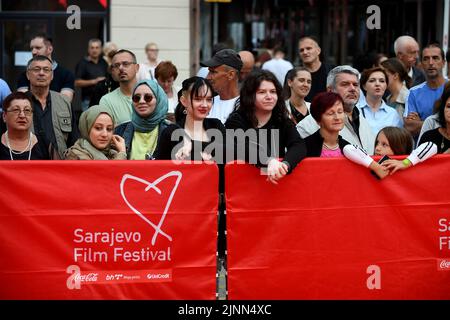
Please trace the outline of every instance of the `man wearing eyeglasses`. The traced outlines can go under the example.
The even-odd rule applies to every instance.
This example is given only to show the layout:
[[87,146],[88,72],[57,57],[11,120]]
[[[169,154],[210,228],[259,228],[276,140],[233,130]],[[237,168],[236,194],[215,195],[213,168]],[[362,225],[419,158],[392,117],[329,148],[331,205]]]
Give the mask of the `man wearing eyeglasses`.
[[131,97],[133,89],[137,82],[136,78],[139,68],[135,54],[129,50],[121,49],[114,54],[112,58],[111,71],[113,78],[119,80],[119,87],[113,91],[103,96],[100,101],[99,105],[107,106],[111,111],[117,126],[124,123],[131,121],[132,109],[132,102]]
[[[59,92],[67,97],[71,103],[74,93],[74,84],[75,78],[73,73],[62,66],[52,59],[53,47],[51,38],[44,34],[38,34],[33,37],[30,42],[30,49],[33,57],[40,55],[45,56],[52,61],[53,79],[50,84],[50,89],[54,91]],[[17,83],[17,91],[21,91],[26,92],[29,88],[29,82],[26,75],[26,71],[19,76]]]
[[52,159],[63,159],[65,150],[74,144],[79,135],[74,119],[70,102],[67,97],[57,92],[50,90],[50,84],[53,78],[52,62],[47,56],[37,55],[28,61],[26,75],[30,83],[30,88],[29,92],[33,105],[33,115],[34,131],[39,141],[44,143]]

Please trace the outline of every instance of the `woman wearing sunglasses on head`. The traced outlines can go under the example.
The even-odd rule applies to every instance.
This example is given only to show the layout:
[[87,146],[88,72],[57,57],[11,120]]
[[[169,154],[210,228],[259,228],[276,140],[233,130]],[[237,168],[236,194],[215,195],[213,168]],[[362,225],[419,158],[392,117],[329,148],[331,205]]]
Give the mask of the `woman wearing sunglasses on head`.
[[31,132],[33,112],[32,103],[30,97],[26,94],[22,92],[14,92],[7,96],[3,102],[3,119],[7,128],[6,132],[1,136],[0,153],[0,160],[45,160],[49,159],[49,155],[44,146],[39,143],[37,137]]
[[141,80],[135,87],[132,94],[132,114],[131,121],[123,124],[119,126],[115,129],[115,133],[123,137],[125,142],[128,159],[135,160],[151,160],[155,159],[154,154],[159,142],[161,134],[170,123],[165,119],[168,108],[168,99],[164,91],[155,80]]

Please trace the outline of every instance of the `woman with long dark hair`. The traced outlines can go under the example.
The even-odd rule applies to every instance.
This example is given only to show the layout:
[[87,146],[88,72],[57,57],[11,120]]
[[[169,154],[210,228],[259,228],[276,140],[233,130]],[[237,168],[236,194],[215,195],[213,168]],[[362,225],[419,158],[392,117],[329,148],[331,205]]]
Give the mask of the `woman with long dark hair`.
[[300,137],[293,122],[289,118],[288,112],[282,97],[282,88],[275,76],[270,71],[258,70],[249,75],[242,84],[240,95],[240,107],[230,115],[226,123],[226,129],[235,129],[235,138],[239,139],[239,133],[238,129],[242,129],[245,136],[244,148],[240,151],[240,145],[235,143],[235,157],[260,166],[267,167],[268,180],[277,185],[277,181],[293,170],[296,166],[306,155],[306,150],[304,142]]

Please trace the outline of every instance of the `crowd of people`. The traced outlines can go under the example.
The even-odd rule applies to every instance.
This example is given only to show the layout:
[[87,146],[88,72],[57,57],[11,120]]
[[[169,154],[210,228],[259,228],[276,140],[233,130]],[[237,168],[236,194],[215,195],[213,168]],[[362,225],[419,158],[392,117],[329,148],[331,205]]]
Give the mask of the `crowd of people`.
[[[145,47],[146,61],[138,63],[135,53],[108,42],[103,47],[100,39],[92,39],[88,42],[87,55],[78,63],[74,74],[52,59],[53,43],[46,35],[38,34],[30,42],[31,58],[24,73],[17,79],[17,90],[12,94],[7,83],[0,79],[3,123],[0,127],[2,136],[0,150],[2,159],[16,160],[51,159],[212,160],[221,165],[230,160],[241,159],[267,169],[268,181],[275,183],[292,171],[304,157],[346,157],[373,170],[381,178],[422,161],[436,153],[450,153],[450,86],[443,72],[446,61],[443,49],[434,43],[424,46],[421,51],[416,40],[410,36],[399,36],[393,45],[396,56],[390,58],[380,54],[376,61],[361,72],[349,65],[332,66],[321,60],[321,49],[317,40],[310,36],[302,37],[297,44],[301,66],[294,66],[286,60],[283,47],[275,47],[263,63],[249,51],[236,51],[221,44],[215,45],[212,58],[202,61],[198,75],[184,80],[181,88],[174,85],[178,75],[177,67],[170,61],[160,60],[158,44],[148,43]],[[372,160],[371,155],[409,155],[404,161],[389,160],[380,165]],[[74,115],[72,103],[75,86],[81,89],[81,117]],[[227,139],[226,131],[244,135],[247,139]],[[225,156],[230,149],[234,151],[231,159]],[[419,159],[416,150],[421,150]]]
[[[443,73],[446,60],[443,49],[434,43],[424,46],[421,51],[416,40],[409,36],[401,36],[394,43],[395,57],[380,56],[373,64],[360,71],[349,65],[332,66],[321,60],[321,47],[314,37],[302,37],[297,44],[301,66],[294,66],[286,60],[283,49],[278,46],[264,61],[247,51],[236,51],[221,44],[214,45],[212,57],[201,62],[202,67],[196,76],[182,80],[181,89],[174,84],[179,74],[174,62],[158,59],[158,45],[150,43],[145,46],[147,61],[138,63],[134,52],[119,48],[112,42],[103,44],[99,39],[89,40],[87,54],[78,64],[74,74],[52,59],[53,43],[46,35],[36,35],[30,42],[32,57],[17,82],[17,90],[11,93],[8,84],[0,78],[0,97],[2,108],[0,160],[143,160],[202,161],[215,162],[219,168],[219,193],[224,194],[224,163],[233,160],[242,160],[261,168],[270,183],[277,184],[306,157],[345,158],[369,169],[380,179],[409,168],[437,154],[450,154],[450,83]],[[224,257],[226,228],[223,201],[219,205],[219,224],[218,245],[219,257]],[[81,89],[81,116],[77,117],[72,106],[75,86]],[[404,156],[403,160],[389,159],[390,156]],[[383,156],[381,164],[371,156]],[[420,54],[420,67],[416,64]]]

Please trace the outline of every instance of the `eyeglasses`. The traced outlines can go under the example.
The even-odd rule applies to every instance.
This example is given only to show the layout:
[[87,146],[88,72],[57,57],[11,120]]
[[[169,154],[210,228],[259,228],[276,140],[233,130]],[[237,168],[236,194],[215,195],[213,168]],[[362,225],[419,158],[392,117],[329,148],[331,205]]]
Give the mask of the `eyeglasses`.
[[23,109],[18,108],[14,108],[12,109],[6,110],[7,113],[11,113],[17,116],[19,116],[22,111],[25,116],[31,116],[32,112],[33,113],[32,109],[27,109],[29,108]]
[[127,68],[136,63],[133,62],[125,61],[126,62],[119,63],[115,63],[111,65],[111,68],[114,69],[119,69],[121,65],[122,66],[125,68]]
[[53,69],[46,67],[42,67],[44,68],[39,67],[35,67],[28,69],[34,73],[40,73],[42,71],[47,74],[48,74],[53,71],[51,70]]
[[[146,103],[150,103],[153,99],[153,95],[146,93],[144,96],[144,100]],[[132,96],[132,101],[135,103],[139,103],[141,99],[141,95],[140,94],[136,94]]]

